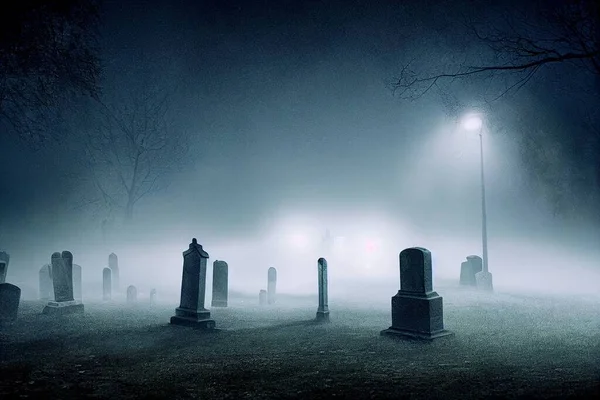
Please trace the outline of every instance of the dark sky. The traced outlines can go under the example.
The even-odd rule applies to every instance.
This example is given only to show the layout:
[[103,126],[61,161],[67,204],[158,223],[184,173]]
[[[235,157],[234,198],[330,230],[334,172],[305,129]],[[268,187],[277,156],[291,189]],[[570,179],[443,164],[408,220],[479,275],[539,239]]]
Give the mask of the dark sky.
[[[154,233],[207,229],[215,236],[260,234],[281,215],[297,212],[317,215],[324,226],[370,213],[379,213],[392,222],[438,233],[477,232],[479,220],[478,151],[476,140],[457,141],[456,122],[446,116],[444,105],[435,92],[414,103],[394,97],[389,87],[405,61],[415,59],[417,69],[440,69],[483,54],[487,51],[466,34],[463,22],[468,17],[496,20],[511,2],[431,1],[105,1],[102,45],[106,90],[125,94],[142,79],[175,89],[174,108],[180,126],[192,134],[193,153],[184,170],[172,176],[169,188],[139,203],[136,220],[154,225]],[[517,127],[521,118],[537,121],[552,118],[568,132],[552,140],[563,143],[580,129],[579,118],[573,115],[588,98],[578,88],[587,86],[589,75],[573,74],[567,79],[561,66],[545,72],[515,96],[497,104],[498,115],[492,116],[505,122],[504,131],[490,124],[487,142],[490,220],[498,235],[538,231],[548,224],[559,225],[534,183],[535,177],[521,168]],[[5,151],[0,166],[7,190],[2,193],[2,217],[10,227],[24,227],[15,237],[28,242],[34,232],[52,233],[51,221],[75,221],[79,216],[67,217],[73,196],[83,188],[65,180],[63,171],[70,171],[69,153],[35,154],[3,137]],[[556,169],[574,161],[582,143],[577,140],[570,155],[564,149]],[[467,84],[455,93],[464,101],[478,83]],[[565,96],[572,89],[582,96]]]

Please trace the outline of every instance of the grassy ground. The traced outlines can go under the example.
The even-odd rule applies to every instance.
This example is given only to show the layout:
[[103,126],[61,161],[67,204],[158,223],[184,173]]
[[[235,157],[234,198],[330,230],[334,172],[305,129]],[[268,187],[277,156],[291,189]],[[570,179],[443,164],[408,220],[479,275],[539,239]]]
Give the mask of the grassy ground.
[[454,331],[456,336],[429,343],[402,341],[378,335],[391,323],[389,303],[381,301],[368,307],[357,303],[331,303],[331,324],[313,325],[316,308],[312,299],[279,298],[279,306],[268,308],[255,307],[255,300],[232,299],[230,308],[210,310],[221,331],[209,334],[167,324],[176,304],[126,306],[86,301],[86,313],[55,319],[41,314],[44,302],[22,301],[18,321],[0,328],[0,398],[95,399],[283,398],[413,398],[436,399],[503,398],[600,398],[600,300],[596,298],[533,298],[504,294],[486,295],[447,288],[438,291],[444,296],[446,327]]

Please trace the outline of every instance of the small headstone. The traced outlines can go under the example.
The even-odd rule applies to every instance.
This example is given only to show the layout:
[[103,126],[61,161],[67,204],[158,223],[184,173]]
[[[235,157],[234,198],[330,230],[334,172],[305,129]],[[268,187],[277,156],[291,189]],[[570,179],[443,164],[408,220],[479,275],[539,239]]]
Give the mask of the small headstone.
[[155,305],[156,304],[156,300],[157,292],[155,288],[152,288],[150,292],[150,303],[151,305]]
[[118,258],[116,254],[115,253],[111,253],[108,258],[108,267],[111,269],[112,273],[112,288],[115,292],[119,292],[119,280],[119,272]]
[[20,299],[21,293],[21,289],[18,287],[9,283],[0,283],[0,322],[5,322],[12,321],[17,319],[18,310]]
[[54,290],[53,285],[51,265],[47,264],[42,266],[39,272],[39,300],[54,300]]
[[73,296],[75,300],[80,301],[82,300],[82,271],[81,266],[77,264],[73,264],[72,276],[73,278]]
[[316,316],[317,321],[325,322],[329,321],[328,294],[328,290],[327,271],[327,261],[323,258],[319,258],[318,261],[318,308]]
[[210,312],[204,308],[205,298],[207,260],[209,257],[208,253],[204,251],[201,245],[197,243],[197,239],[193,238],[188,250],[183,253],[183,268],[180,305],[176,310],[176,315],[171,317],[170,323],[179,325],[190,326],[202,329],[214,329],[216,325],[214,320],[210,319]]
[[126,300],[128,304],[135,304],[137,301],[137,289],[135,286],[131,285],[127,287],[127,295]]
[[59,314],[84,313],[84,305],[74,300],[73,291],[73,255],[67,251],[63,251],[62,254],[57,252],[52,254],[51,260],[51,264],[54,292],[54,301],[50,301],[43,311],[44,314]]
[[270,305],[275,303],[276,301],[276,292],[277,276],[277,272],[275,268],[271,266],[268,270],[268,274],[267,297],[267,301]]
[[395,335],[415,339],[431,340],[454,334],[444,329],[443,318],[443,298],[433,291],[432,280],[432,270],[431,253],[425,248],[407,248],[400,253],[400,267],[401,287],[397,294],[392,298],[392,326],[388,329],[381,332],[382,335]]
[[212,294],[212,298],[211,307],[227,307],[228,303],[228,264],[224,261],[216,260],[213,264],[213,277]]
[[0,252],[0,284],[6,282],[6,278],[10,259],[10,255],[8,253],[4,252]]
[[492,292],[493,290],[492,274],[489,272],[484,270],[475,274],[477,290]]
[[476,280],[475,275],[483,269],[482,265],[482,261],[481,257],[475,255],[467,256],[467,261],[461,263],[460,281],[460,285],[467,286],[476,286]]
[[259,295],[259,304],[260,306],[264,306],[267,305],[267,291],[263,289],[264,290],[260,290]]
[[107,301],[111,300],[112,290],[112,282],[111,275],[112,277],[112,272],[110,268],[104,268],[103,271],[103,301]]

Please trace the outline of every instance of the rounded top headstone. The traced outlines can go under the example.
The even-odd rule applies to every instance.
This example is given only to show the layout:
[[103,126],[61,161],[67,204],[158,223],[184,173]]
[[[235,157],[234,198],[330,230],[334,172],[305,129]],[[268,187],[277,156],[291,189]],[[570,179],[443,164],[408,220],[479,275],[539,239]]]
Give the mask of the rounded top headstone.
[[469,260],[476,259],[480,259],[482,258],[476,255],[470,255],[466,257],[468,261]]
[[400,266],[400,270],[401,290],[411,292],[426,293],[432,291],[432,268],[431,255],[430,251],[424,248],[416,247],[408,248],[402,251],[399,256]]
[[54,252],[51,257],[52,258],[62,258],[62,256],[60,252]]
[[63,251],[61,256],[63,257],[61,258],[68,258],[72,260],[73,258],[73,256],[71,252],[67,251]]
[[318,264],[323,265],[327,265],[327,260],[324,258],[322,257],[318,259]]

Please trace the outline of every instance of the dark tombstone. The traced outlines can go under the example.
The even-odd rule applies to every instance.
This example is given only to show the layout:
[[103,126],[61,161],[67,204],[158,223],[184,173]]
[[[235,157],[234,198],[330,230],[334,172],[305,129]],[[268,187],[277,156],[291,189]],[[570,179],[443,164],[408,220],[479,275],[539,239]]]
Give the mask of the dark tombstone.
[[476,286],[476,273],[482,271],[482,259],[478,256],[472,255],[467,257],[467,261],[461,263],[460,281],[460,285],[467,286]]
[[0,252],[0,284],[6,282],[7,271],[8,269],[10,259],[10,255],[8,253],[4,252]]
[[118,258],[116,254],[115,253],[111,253],[108,258],[108,265],[112,272],[112,288],[115,292],[119,292],[119,273]]
[[131,285],[127,287],[126,298],[127,303],[130,304],[135,304],[137,301],[137,289],[135,286]]
[[170,323],[173,324],[195,327],[201,329],[214,329],[216,325],[214,320],[210,319],[210,312],[204,308],[205,298],[207,260],[209,257],[208,253],[204,251],[201,245],[197,243],[197,239],[193,238],[188,250],[183,253],[183,268],[180,305],[176,310],[176,315],[171,317]]
[[213,264],[213,277],[212,294],[212,298],[211,307],[227,307],[228,303],[228,264],[224,261],[216,260]]
[[267,303],[271,305],[275,303],[276,301],[276,290],[277,276],[277,272],[275,268],[271,266],[268,270],[268,274],[267,297]]
[[21,289],[18,287],[9,283],[0,283],[0,322],[5,322],[12,321],[17,319],[18,310],[20,299],[21,293]]
[[51,265],[47,264],[42,266],[39,272],[39,300],[54,300],[54,290],[53,285]]
[[392,309],[392,326],[388,329],[381,332],[382,335],[395,335],[408,338],[430,340],[446,336],[453,335],[453,333],[444,329],[443,318],[443,299],[432,288],[432,270],[431,253],[425,248],[407,248],[400,253],[400,266],[401,288],[391,301]]
[[317,321],[328,322],[329,320],[328,295],[327,262],[324,258],[318,258],[318,300],[319,304],[316,316]]
[[84,313],[84,305],[74,300],[73,291],[73,255],[67,251],[63,251],[62,254],[57,252],[53,253],[51,260],[52,277],[54,292],[54,301],[50,301],[43,311],[44,314],[59,314]]
[[81,266],[77,264],[73,264],[72,274],[73,280],[73,296],[75,300],[81,301],[82,299],[82,271]]
[[155,288],[152,288],[150,292],[150,303],[151,305],[155,305],[156,303],[156,298],[157,292]]
[[259,295],[259,305],[261,306],[265,306],[267,303],[267,291],[263,289],[264,290],[260,290]]
[[112,272],[110,268],[104,268],[103,271],[103,301],[107,301],[111,300],[112,290]]

